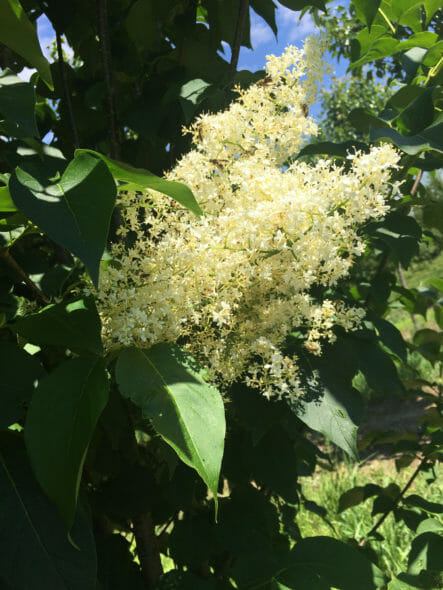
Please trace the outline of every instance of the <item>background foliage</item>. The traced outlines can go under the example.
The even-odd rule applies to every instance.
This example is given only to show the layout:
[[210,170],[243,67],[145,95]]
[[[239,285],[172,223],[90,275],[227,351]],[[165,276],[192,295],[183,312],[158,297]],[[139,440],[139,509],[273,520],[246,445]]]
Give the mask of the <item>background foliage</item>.
[[[369,246],[348,280],[322,296],[365,304],[367,319],[359,332],[343,334],[319,357],[306,357],[306,372],[318,372],[321,385],[303,405],[291,408],[285,401],[269,402],[239,383],[223,398],[179,347],[160,344],[146,351],[127,349],[118,354],[104,354],[94,298],[80,295],[87,274],[97,284],[100,266],[111,263],[105,249],[119,224],[118,190],[156,188],[197,213],[201,210],[187,187],[160,178],[189,146],[180,129],[202,111],[223,109],[233,97],[233,84],[248,85],[264,74],[236,71],[240,46],[250,46],[249,2],[243,0],[113,1],[0,0],[0,358],[2,381],[0,400],[0,586],[6,590],[50,588],[76,590],[134,588],[320,590],[442,588],[442,505],[432,492],[413,493],[412,484],[436,486],[438,460],[442,450],[442,277],[430,275],[421,286],[408,287],[404,272],[426,242],[437,252],[443,230],[443,210],[437,171],[443,166],[443,49],[440,2],[433,0],[359,0],[330,17],[323,1],[286,0],[281,3],[293,10],[313,11],[320,27],[334,33],[333,54],[351,59],[349,86],[337,81],[325,101],[323,135],[294,158],[328,155],[345,167],[347,150],[389,140],[401,151],[402,194],[384,220],[361,228]],[[395,455],[398,475],[390,481],[355,482],[350,477],[334,507],[316,489],[314,472],[337,467],[336,452],[328,453],[320,433],[353,458],[382,449]],[[392,398],[424,401],[426,411],[411,431],[371,429],[356,441],[368,399]],[[393,517],[410,535],[402,560],[385,559],[382,523]],[[56,31],[55,62],[49,65],[40,51],[34,21],[44,13]],[[337,530],[334,514],[351,511],[372,501],[372,512],[358,529]],[[276,33],[273,0],[251,0],[250,5]],[[328,527],[322,530],[302,524],[307,512]],[[27,83],[18,76],[26,64],[38,70]],[[221,40],[231,45],[230,63],[220,55]],[[303,355],[296,331],[288,346]],[[406,317],[407,327],[400,332],[391,320]],[[70,59],[63,54],[62,35],[74,53]],[[377,78],[393,83],[380,93]]]

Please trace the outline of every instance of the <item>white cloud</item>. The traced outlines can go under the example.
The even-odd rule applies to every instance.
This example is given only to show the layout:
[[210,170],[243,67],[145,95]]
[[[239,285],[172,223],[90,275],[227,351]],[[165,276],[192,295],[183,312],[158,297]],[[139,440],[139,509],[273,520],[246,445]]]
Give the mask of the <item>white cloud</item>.
[[278,4],[276,15],[277,24],[280,38],[284,38],[286,43],[298,41],[315,32],[316,28],[311,16],[307,13],[300,19],[300,11],[294,11],[280,4]]
[[254,49],[260,45],[273,41],[274,36],[272,30],[265,21],[251,12],[251,42]]

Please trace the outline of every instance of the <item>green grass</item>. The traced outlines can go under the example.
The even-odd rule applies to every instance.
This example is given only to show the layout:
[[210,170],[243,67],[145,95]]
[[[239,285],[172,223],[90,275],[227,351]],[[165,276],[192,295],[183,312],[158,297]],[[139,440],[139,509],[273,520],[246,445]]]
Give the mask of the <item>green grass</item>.
[[[302,484],[303,493],[309,499],[326,508],[329,524],[319,516],[303,508],[299,511],[296,521],[303,537],[308,536],[329,535],[343,541],[353,539],[358,542],[365,537],[380,516],[371,516],[373,499],[368,499],[363,503],[339,513],[338,510],[340,494],[355,486],[373,483],[384,487],[393,482],[402,488],[416,467],[411,466],[396,474],[394,460],[378,460],[364,466],[343,464],[332,472],[319,470]],[[381,541],[371,541],[371,548],[376,552],[378,566],[390,577],[407,570],[408,555],[415,533],[406,527],[403,521],[396,522],[392,512],[377,531],[385,538]],[[420,473],[406,494],[416,493],[430,501],[441,502],[443,497],[443,488],[441,478],[429,485]],[[441,515],[432,516],[443,521]],[[441,467],[438,474],[442,475],[443,470]]]

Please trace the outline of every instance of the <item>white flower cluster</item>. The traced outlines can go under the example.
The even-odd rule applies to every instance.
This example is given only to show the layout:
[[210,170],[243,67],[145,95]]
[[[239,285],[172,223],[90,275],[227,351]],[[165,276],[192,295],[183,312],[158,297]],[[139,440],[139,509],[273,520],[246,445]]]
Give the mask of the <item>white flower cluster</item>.
[[268,56],[265,78],[245,91],[239,91],[239,99],[222,113],[201,116],[191,129],[195,146],[168,175],[169,179],[182,182],[190,187],[206,214],[198,217],[156,191],[125,193],[121,199],[125,224],[120,233],[136,236],[131,249],[120,243],[113,246],[114,264],[109,264],[101,273],[98,302],[108,348],[132,345],[147,347],[162,342],[181,342],[209,371],[215,381],[226,384],[241,377],[268,396],[297,396],[303,393],[296,358],[284,356],[279,348],[291,331],[296,327],[306,331],[306,348],[314,354],[321,354],[321,340],[334,340],[334,325],[351,330],[360,324],[364,311],[332,300],[315,301],[309,294],[313,286],[330,287],[346,276],[356,257],[366,249],[356,230],[363,222],[383,216],[388,209],[385,198],[390,188],[389,176],[399,157],[389,145],[350,157],[348,172],[325,159],[314,165],[298,161],[286,167],[288,157],[298,152],[304,138],[317,130],[307,111],[316,98],[317,87],[326,67],[321,58],[323,48],[318,40],[310,38],[301,51],[290,46],[281,57]]

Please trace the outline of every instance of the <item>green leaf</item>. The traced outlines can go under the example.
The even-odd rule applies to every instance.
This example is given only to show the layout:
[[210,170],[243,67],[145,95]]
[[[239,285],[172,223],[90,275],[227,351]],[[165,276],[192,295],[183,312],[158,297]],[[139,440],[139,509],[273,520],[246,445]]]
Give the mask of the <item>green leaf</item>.
[[404,362],[407,360],[407,346],[400,331],[389,321],[379,317],[374,314],[368,315],[379,333],[379,337],[383,344],[386,346]]
[[151,420],[155,429],[176,452],[182,461],[196,470],[213,494],[217,507],[217,490],[223,452],[225,432],[224,406],[220,393],[213,387],[206,383],[200,374],[193,358],[176,345],[158,344],[147,350],[128,349],[122,352],[117,360],[116,377],[121,393],[128,397],[142,409],[144,417]]
[[13,212],[17,211],[17,208],[13,202],[11,197],[10,192],[8,187],[0,187],[0,211],[5,212]]
[[36,68],[42,78],[51,90],[54,88],[49,64],[43,55],[39,44],[36,30],[27,17],[25,12],[20,4],[18,0],[0,0],[0,41],[27,60],[31,66]]
[[285,546],[279,533],[278,515],[275,505],[258,490],[253,488],[248,482],[243,485],[235,486],[229,498],[220,501],[220,522],[214,527],[215,545],[229,554],[235,556],[229,569],[229,577],[234,579],[238,588],[266,588],[264,581],[270,581],[280,569],[284,558],[276,552],[276,546],[279,542],[282,550]]
[[338,512],[340,513],[350,508],[358,505],[373,495],[378,494],[381,490],[380,486],[373,484],[368,484],[364,486],[356,486],[352,488],[347,490],[340,495],[339,501]]
[[383,7],[386,14],[389,19],[401,25],[404,25],[412,29],[414,32],[421,31],[422,27],[422,10],[423,0],[401,0],[401,2],[393,1],[383,2]]
[[359,19],[366,23],[369,28],[370,29],[373,22],[378,12],[379,7],[381,3],[381,0],[352,0],[357,15]]
[[421,87],[410,84],[412,85],[403,85],[399,90],[392,95],[388,102],[388,106],[392,106],[397,109],[401,110],[405,108],[416,98],[421,95],[424,89]]
[[0,73],[0,114],[7,120],[6,122],[11,132],[7,134],[19,137],[39,137],[39,133],[35,119],[35,91],[33,86],[29,83],[24,81],[13,73],[10,69],[7,68]]
[[443,279],[439,278],[433,278],[429,279],[425,279],[427,280],[425,282],[438,290],[443,293]]
[[374,391],[388,395],[392,395],[402,391],[403,387],[398,375],[395,365],[387,353],[381,349],[376,340],[369,340],[357,338],[352,338],[353,345],[358,356],[360,370],[364,375],[368,384]]
[[142,50],[150,50],[157,41],[158,36],[158,32],[154,5],[148,0],[136,0],[131,6],[126,19],[126,29],[131,40]]
[[347,363],[350,368],[353,362],[351,356],[352,352],[346,347],[336,349],[331,348],[320,357],[310,359],[305,372],[304,382],[305,396],[291,405],[298,418],[311,428],[323,434],[352,457],[357,459],[356,434],[363,410],[361,398],[351,384],[351,375],[340,373],[341,363]]
[[388,590],[417,590],[417,586],[412,586],[409,584],[397,578],[395,578],[390,581],[388,585]]
[[354,392],[342,390],[336,388],[318,384],[322,391],[321,397],[318,401],[300,402],[301,407],[296,409],[297,416],[308,426],[314,430],[320,432],[355,459],[359,459],[356,444],[356,435],[358,426],[353,420],[347,409],[360,403],[357,396]]
[[275,36],[277,37],[277,27],[275,19],[275,10],[276,6],[272,0],[251,0],[250,4],[254,11],[261,17],[262,17],[272,30]]
[[429,48],[433,46],[438,40],[438,34],[430,31],[424,31],[411,35],[406,41],[401,41],[398,47],[399,50],[404,51],[408,49],[418,47],[425,48]]
[[443,552],[443,536],[439,535],[434,532],[427,532],[419,535],[412,541],[410,554],[408,560],[408,574],[417,575],[423,570],[443,571],[443,562],[442,558]]
[[419,245],[422,235],[422,231],[414,217],[397,212],[392,212],[386,216],[385,220],[377,225],[374,234],[376,236],[388,245],[404,268],[408,268],[412,259],[419,251]]
[[298,154],[297,159],[303,156],[310,155],[321,154],[346,158],[349,153],[360,150],[364,151],[368,151],[368,147],[366,144],[356,141],[351,140],[351,141],[341,142],[343,143],[323,142],[313,143],[303,148]]
[[5,341],[0,341],[0,371],[2,382],[0,397],[0,429],[6,428],[12,424],[22,419],[24,412],[24,404],[30,400],[34,389],[34,382],[41,378],[45,373],[37,359],[27,353],[13,342]]
[[416,507],[426,512],[434,514],[443,514],[443,504],[436,502],[431,502],[421,497],[416,494],[411,494],[403,499],[403,504]]
[[417,346],[423,356],[432,362],[440,361],[440,351],[443,344],[443,332],[425,328],[419,330],[414,334],[413,341],[414,345]]
[[367,110],[361,107],[352,110],[349,114],[348,120],[357,130],[366,133],[368,132],[371,126],[375,128],[382,127],[386,127],[386,121],[380,118],[373,115]]
[[385,26],[379,25],[373,25],[370,32],[367,28],[360,31],[352,42],[352,62],[348,69],[355,69],[369,62],[394,55],[398,50],[399,42],[386,32]]
[[426,128],[418,134],[405,137],[396,130],[388,128],[371,129],[370,135],[371,141],[383,139],[390,141],[400,149],[409,155],[414,155],[423,151],[434,150],[443,154],[443,115],[441,114],[434,123]]
[[5,443],[2,438],[2,451],[0,455],[0,488],[2,492],[2,507],[0,513],[0,580],[15,590],[84,590],[96,587],[96,560],[94,539],[85,512],[79,509],[70,535],[77,548],[68,541],[65,524],[54,506],[44,494],[35,479],[30,468],[24,450],[5,449]]
[[395,120],[398,129],[402,134],[409,135],[415,135],[433,123],[434,113],[434,106],[432,96],[434,88],[425,88],[421,94],[411,101],[408,105]]
[[35,475],[43,489],[54,502],[69,528],[73,525],[84,459],[98,419],[107,402],[109,385],[104,360],[91,358],[77,358],[63,363],[39,383],[29,409],[25,425],[25,441]]
[[384,577],[381,571],[360,552],[346,544],[330,537],[317,536],[303,539],[297,542],[292,550],[288,559],[288,564],[282,574],[278,575],[277,579],[290,587],[304,590],[308,590],[308,586],[299,586],[299,578],[308,572],[312,575],[317,575],[321,583],[319,586],[312,584],[310,588],[327,588],[332,587],[342,590],[356,590],[356,580],[358,580],[358,590],[375,590],[384,584]]
[[428,25],[432,17],[433,17],[437,10],[441,9],[441,0],[422,0],[422,3],[425,9],[426,15],[426,25]]
[[421,521],[417,528],[417,534],[420,534],[428,532],[434,532],[443,533],[443,523],[433,518],[428,518],[422,521]]
[[300,11],[306,7],[312,6],[320,9],[326,11],[325,0],[281,0],[279,3],[295,11]]
[[181,86],[179,94],[179,100],[183,110],[187,124],[191,120],[195,112],[197,105],[203,100],[206,89],[212,85],[199,78],[191,80]]
[[115,183],[105,164],[96,158],[86,153],[78,153],[65,170],[59,182],[45,186],[37,179],[18,167],[10,179],[9,187],[13,201],[20,211],[25,215],[52,239],[68,249],[82,260],[86,266],[95,285],[98,285],[99,264],[106,245],[111,216],[115,204],[116,190]]
[[104,352],[101,340],[101,323],[94,302],[92,298],[85,298],[68,303],[62,303],[48,306],[37,313],[28,315],[21,318],[13,325],[13,329],[28,341],[37,344],[46,344],[65,347],[75,352],[88,352],[99,356]]
[[88,153],[100,158],[105,162],[114,178],[137,186],[143,189],[153,189],[169,196],[197,215],[202,215],[203,213],[192,192],[187,186],[181,183],[173,181],[169,181],[157,176],[146,170],[135,168],[127,164],[110,159],[97,152],[90,150],[80,149],[82,150],[76,150],[76,154]]

